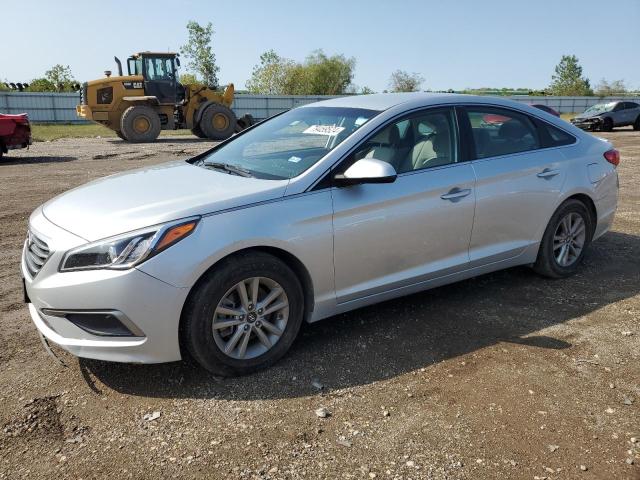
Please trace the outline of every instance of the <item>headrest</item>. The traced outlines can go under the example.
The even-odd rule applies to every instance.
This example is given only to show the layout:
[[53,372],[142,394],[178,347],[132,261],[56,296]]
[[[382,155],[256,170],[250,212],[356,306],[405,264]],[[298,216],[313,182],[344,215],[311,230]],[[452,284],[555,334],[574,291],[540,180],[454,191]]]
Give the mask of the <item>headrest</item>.
[[518,140],[523,138],[528,132],[528,131],[521,122],[517,120],[511,119],[501,125],[498,131],[498,135],[502,138],[512,140]]
[[394,124],[390,127],[386,128],[381,131],[371,139],[371,143],[387,144],[394,145],[398,143],[400,139],[400,134],[398,126]]

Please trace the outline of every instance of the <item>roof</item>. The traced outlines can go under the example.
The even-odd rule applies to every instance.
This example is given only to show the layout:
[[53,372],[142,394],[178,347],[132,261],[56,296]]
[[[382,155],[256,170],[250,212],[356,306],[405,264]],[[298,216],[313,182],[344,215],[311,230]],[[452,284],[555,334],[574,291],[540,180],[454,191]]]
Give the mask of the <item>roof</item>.
[[462,103],[490,103],[498,105],[522,105],[512,100],[499,97],[493,97],[447,93],[428,93],[415,92],[411,93],[395,93],[343,96],[306,105],[300,108],[321,106],[332,107],[359,108],[381,111],[386,110],[401,104],[411,104],[406,106],[416,107],[441,104]]
[[131,56],[133,57],[146,56],[159,56],[174,57],[178,54],[174,52],[158,52],[144,51],[142,52],[135,53]]

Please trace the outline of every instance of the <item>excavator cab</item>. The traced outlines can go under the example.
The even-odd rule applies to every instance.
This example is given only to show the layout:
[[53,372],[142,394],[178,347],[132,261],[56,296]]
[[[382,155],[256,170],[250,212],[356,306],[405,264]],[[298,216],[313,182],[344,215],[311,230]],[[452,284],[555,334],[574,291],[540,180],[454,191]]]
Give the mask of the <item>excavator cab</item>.
[[142,75],[144,92],[145,96],[152,96],[157,98],[159,104],[175,104],[184,98],[184,89],[178,82],[177,69],[179,65],[179,60],[175,53],[160,53],[142,52],[129,57],[127,62],[129,75]]

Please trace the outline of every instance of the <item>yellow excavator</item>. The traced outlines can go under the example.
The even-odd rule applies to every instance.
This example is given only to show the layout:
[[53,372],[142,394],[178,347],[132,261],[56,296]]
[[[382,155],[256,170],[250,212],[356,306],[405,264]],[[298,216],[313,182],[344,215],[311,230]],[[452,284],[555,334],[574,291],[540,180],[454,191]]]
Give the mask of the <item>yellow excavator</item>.
[[179,55],[174,53],[147,52],[136,53],[127,59],[128,76],[123,74],[121,61],[114,57],[118,70],[118,76],[112,76],[111,71],[105,71],[105,78],[84,83],[80,90],[80,104],[76,108],[77,116],[101,124],[115,131],[121,139],[131,142],[152,142],[157,138],[161,130],[190,129],[197,137],[220,141],[255,123],[249,114],[238,119],[230,107],[234,98],[234,86],[230,83],[223,91],[198,84],[183,85],[178,81]]

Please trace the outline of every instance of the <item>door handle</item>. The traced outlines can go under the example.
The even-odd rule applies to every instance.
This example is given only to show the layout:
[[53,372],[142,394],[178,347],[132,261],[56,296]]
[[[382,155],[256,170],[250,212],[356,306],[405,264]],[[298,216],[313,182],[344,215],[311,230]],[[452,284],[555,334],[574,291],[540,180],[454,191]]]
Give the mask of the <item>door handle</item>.
[[455,187],[445,194],[441,195],[440,198],[444,200],[449,200],[454,202],[462,198],[467,196],[471,193],[471,189],[462,189]]
[[547,168],[546,167],[543,171],[538,173],[536,177],[543,178],[551,178],[559,174],[559,170],[554,170]]

